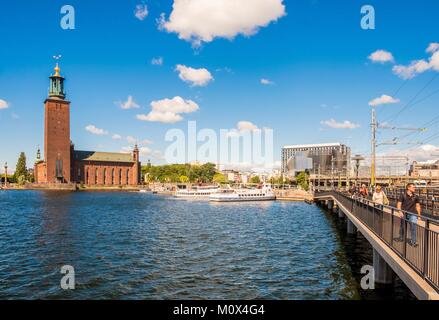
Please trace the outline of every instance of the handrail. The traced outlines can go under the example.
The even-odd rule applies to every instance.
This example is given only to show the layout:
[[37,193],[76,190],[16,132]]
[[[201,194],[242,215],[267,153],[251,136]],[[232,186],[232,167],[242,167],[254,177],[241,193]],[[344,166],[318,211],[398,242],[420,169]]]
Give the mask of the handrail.
[[[381,239],[384,243],[439,292],[439,228],[438,221],[425,217],[421,217],[422,224],[412,222],[407,216],[416,214],[401,210],[394,207],[377,204],[367,199],[360,197],[353,197],[345,193],[333,190],[328,191],[317,191],[317,197],[321,197],[330,196],[336,200],[348,210],[368,228],[372,232]],[[405,214],[402,218],[395,214],[401,212]],[[396,239],[394,235],[400,235]],[[432,226],[436,226],[434,231]]]

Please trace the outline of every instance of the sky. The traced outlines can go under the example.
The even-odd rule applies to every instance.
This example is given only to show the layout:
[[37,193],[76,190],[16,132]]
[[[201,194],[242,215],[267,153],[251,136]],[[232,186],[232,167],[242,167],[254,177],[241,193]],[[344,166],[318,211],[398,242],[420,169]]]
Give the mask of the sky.
[[[142,147],[142,162],[164,163],[163,155],[170,142],[165,141],[165,133],[172,128],[187,130],[188,121],[197,121],[197,128],[253,130],[257,128],[273,128],[275,165],[280,161],[282,145],[339,142],[348,144],[354,154],[370,154],[370,103],[375,105],[379,122],[384,128],[379,130],[378,140],[380,144],[402,136],[398,145],[381,145],[377,153],[389,155],[409,155],[412,159],[425,160],[438,157],[439,109],[439,29],[437,16],[439,2],[432,0],[404,1],[391,0],[366,2],[375,9],[375,30],[364,30],[361,26],[363,1],[351,0],[332,1],[326,0],[169,0],[121,1],[76,0],[66,1],[38,0],[0,2],[0,165],[7,161],[12,171],[20,152],[26,152],[29,167],[35,159],[38,145],[43,146],[44,102],[55,63],[53,55],[62,55],[60,62],[62,76],[66,77],[67,98],[71,103],[71,138],[77,149],[119,152],[128,150],[137,142]],[[67,4],[75,9],[75,29],[63,29],[60,23],[64,16],[60,9]],[[426,125],[429,131],[421,133],[391,130],[386,127],[420,128]]]

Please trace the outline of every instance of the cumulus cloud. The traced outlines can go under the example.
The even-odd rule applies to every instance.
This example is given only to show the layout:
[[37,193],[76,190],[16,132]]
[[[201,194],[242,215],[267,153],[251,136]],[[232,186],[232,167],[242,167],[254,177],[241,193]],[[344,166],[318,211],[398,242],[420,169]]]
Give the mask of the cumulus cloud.
[[2,99],[0,99],[0,111],[1,109],[5,109],[9,108],[9,103],[6,101]]
[[107,135],[108,133],[109,132],[103,129],[97,128],[97,127],[93,125],[89,125],[85,127],[85,130],[91,133],[91,134],[98,135]]
[[135,9],[134,14],[137,19],[142,21],[145,20],[148,15],[148,9],[146,4],[138,4]]
[[391,156],[400,156],[407,157],[412,161],[426,161],[438,158],[435,155],[439,153],[439,147],[434,145],[426,144],[428,145],[423,145],[416,148],[413,148],[409,150],[399,150],[397,149],[391,150],[384,155]]
[[154,65],[158,66],[162,66],[164,61],[163,57],[156,57],[158,58],[154,58],[151,60],[151,64]]
[[350,121],[338,122],[334,119],[329,119],[331,120],[322,121],[321,124],[333,129],[355,129],[360,127],[360,125],[358,124],[353,123]]
[[439,50],[439,43],[430,43],[427,49],[426,50],[427,53],[433,53]]
[[165,99],[151,102],[152,109],[150,113],[146,115],[142,114],[137,115],[137,119],[143,121],[155,122],[168,123],[175,123],[183,120],[182,114],[186,114],[195,112],[200,109],[197,104],[191,100],[185,100],[178,96],[177,96],[172,99]]
[[432,46],[432,48],[427,48],[434,51],[432,55],[428,60],[428,61],[424,59],[412,61],[408,66],[401,65],[397,65],[393,67],[393,72],[397,75],[403,79],[411,79],[418,75],[430,70],[433,70],[439,72],[439,53],[438,49],[434,49],[435,46]]
[[369,102],[369,106],[375,107],[386,104],[393,104],[398,103],[401,101],[388,95],[381,95],[383,96],[374,99]]
[[[157,150],[153,150],[147,147],[140,147],[139,149],[139,153],[141,157],[151,157],[157,159],[162,160],[165,158],[164,157],[161,151]],[[133,147],[131,146],[126,146],[121,148],[121,153],[132,153],[133,151]]]
[[121,140],[122,138],[122,136],[118,134],[113,134],[112,137],[113,140]]
[[203,42],[207,43],[212,41],[216,38],[221,38],[232,39],[241,34],[245,36],[251,36],[257,33],[259,28],[268,26],[272,22],[286,15],[285,6],[282,0],[178,0],[174,0],[173,8],[168,20],[163,13],[159,23],[159,28],[168,32],[177,33],[180,39],[191,42],[195,46],[200,46]]
[[134,101],[134,100],[132,96],[128,96],[128,100],[125,102],[119,102],[115,103],[118,104],[121,109],[125,110],[132,109],[137,109],[141,107]]
[[389,52],[384,50],[378,50],[374,52],[368,57],[369,59],[370,60],[375,63],[381,63],[383,64],[389,62],[394,62],[394,58],[392,54],[392,53]]
[[245,121],[240,121],[239,123],[238,121],[237,127],[240,132],[248,131],[252,131],[259,130],[258,126],[252,123],[253,122]]
[[214,80],[213,76],[212,75],[208,70],[204,68],[196,69],[182,65],[177,65],[175,70],[179,72],[179,78],[185,82],[189,83],[193,86],[206,86],[208,85],[210,81]]
[[260,80],[260,83],[264,85],[272,85],[275,83],[272,81],[264,78]]

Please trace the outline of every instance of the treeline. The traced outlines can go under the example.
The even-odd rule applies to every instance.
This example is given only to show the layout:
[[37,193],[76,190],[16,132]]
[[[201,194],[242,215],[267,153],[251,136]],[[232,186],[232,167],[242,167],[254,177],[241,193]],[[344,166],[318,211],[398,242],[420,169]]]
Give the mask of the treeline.
[[216,165],[212,163],[208,163],[203,165],[179,164],[156,166],[152,166],[150,165],[142,167],[142,175],[147,177],[147,182],[174,183],[213,183],[215,176],[219,174],[216,169]]
[[[17,161],[15,173],[12,175],[8,175],[7,179],[9,183],[16,183],[20,185],[21,185],[27,182],[34,182],[34,176],[33,171],[32,169],[28,169],[26,163],[26,156],[24,152],[21,152]],[[4,176],[2,174],[2,181],[4,180]]]

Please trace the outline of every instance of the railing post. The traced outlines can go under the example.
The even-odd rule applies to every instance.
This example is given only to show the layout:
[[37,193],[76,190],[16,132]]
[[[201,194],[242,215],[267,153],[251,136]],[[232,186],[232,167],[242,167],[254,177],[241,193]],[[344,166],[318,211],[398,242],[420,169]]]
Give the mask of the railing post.
[[394,210],[395,209],[391,208],[391,238],[390,242],[392,249],[394,245],[394,239],[393,241],[394,237]]
[[428,254],[429,248],[429,219],[427,219],[425,223],[424,236],[424,262],[423,273],[425,278],[427,278],[428,274],[428,266],[429,258]]
[[402,218],[404,222],[404,228],[403,247],[403,254],[404,260],[406,257],[407,241],[407,224],[406,215],[407,214],[403,213],[403,218]]

